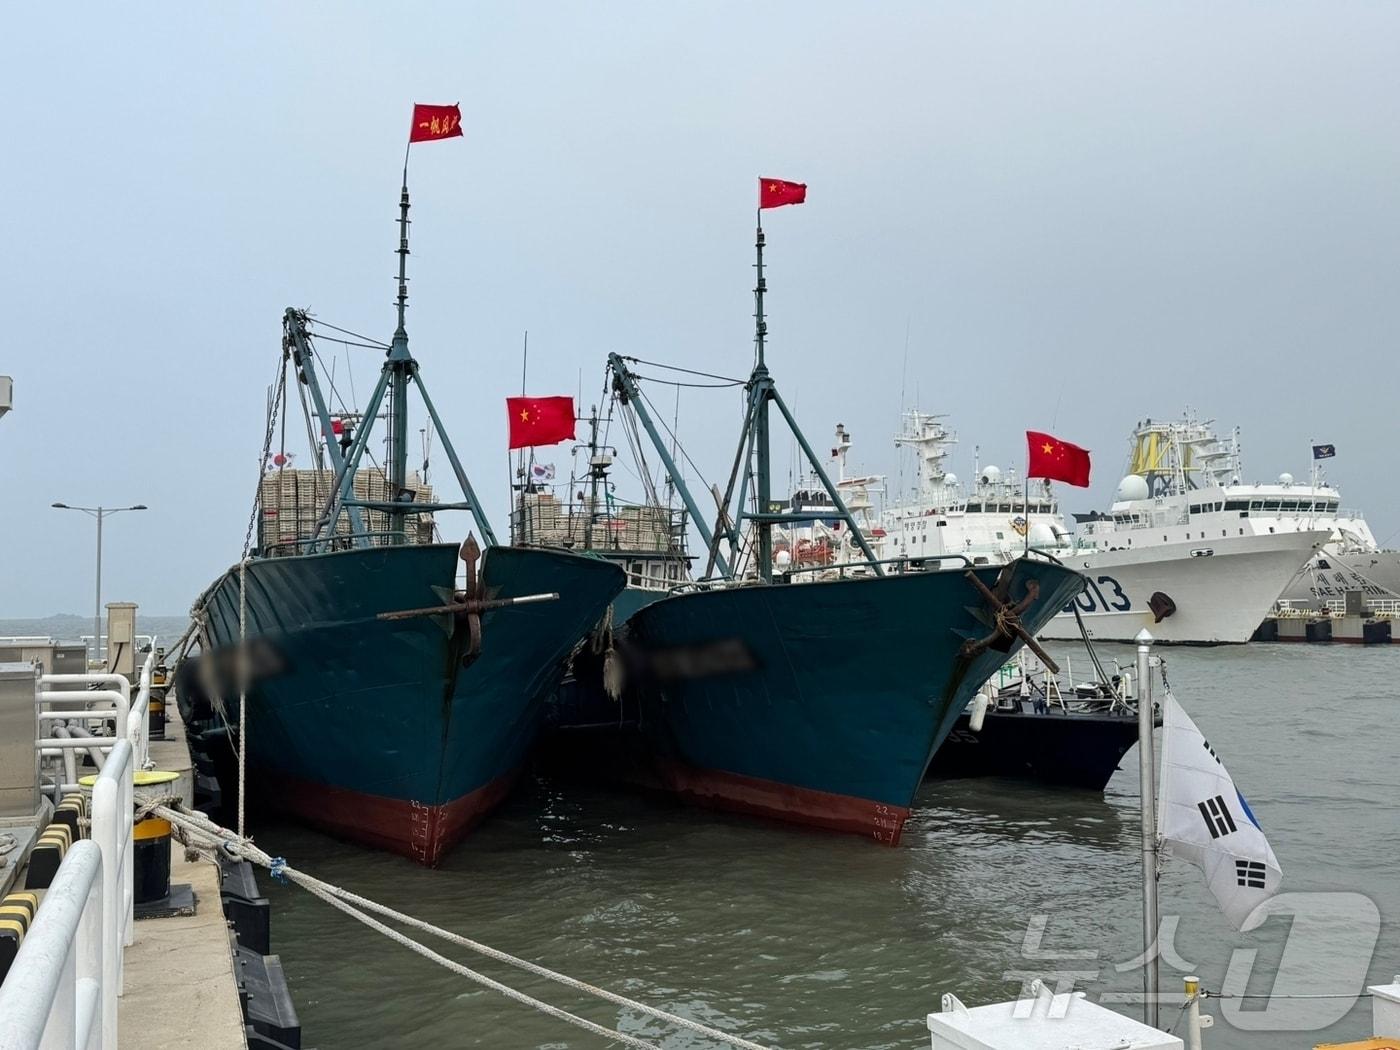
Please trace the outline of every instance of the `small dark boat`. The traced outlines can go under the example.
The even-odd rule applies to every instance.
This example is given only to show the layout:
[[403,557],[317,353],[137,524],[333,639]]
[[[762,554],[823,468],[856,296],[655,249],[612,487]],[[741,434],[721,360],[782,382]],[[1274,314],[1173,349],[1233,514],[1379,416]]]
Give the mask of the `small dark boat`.
[[[960,714],[952,731],[934,756],[925,777],[931,779],[1002,777],[1033,780],[1051,785],[1103,791],[1124,756],[1138,740],[1137,708],[1117,674],[1105,684],[1081,684],[1065,696],[1054,677],[1009,665],[1003,671],[1000,689],[990,682],[981,697]],[[987,704],[980,717],[976,709],[981,703]]]

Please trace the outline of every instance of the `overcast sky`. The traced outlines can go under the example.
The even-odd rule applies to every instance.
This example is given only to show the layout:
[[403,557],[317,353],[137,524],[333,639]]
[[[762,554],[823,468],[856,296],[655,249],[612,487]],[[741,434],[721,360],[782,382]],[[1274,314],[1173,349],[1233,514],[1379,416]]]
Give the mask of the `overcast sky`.
[[[1383,539],[1400,531],[1400,491],[1394,482],[1400,282],[1400,6],[1375,3],[848,4],[808,2],[370,5],[26,5],[9,11],[0,48],[4,320],[0,372],[14,375],[16,409],[0,421],[0,618],[90,610],[94,523],[51,502],[151,505],[108,521],[104,597],[177,614],[239,554],[259,472],[266,388],[277,369],[282,309],[301,304],[334,323],[387,338],[391,334],[396,202],[411,103],[461,101],[466,138],[414,147],[411,339],[435,398],[500,532],[508,508],[503,397],[519,390],[521,332],[530,330],[530,392],[594,394],[609,350],[739,376],[751,365],[752,213],[760,174],[808,182],[808,204],[769,213],[771,364],[819,448],[839,419],[856,435],[853,464],[896,475],[892,436],[901,401],[950,414],[963,442],[951,467],[969,474],[974,443],[984,463],[1021,464],[1026,427],[1050,430],[1095,451],[1094,489],[1066,494],[1067,511],[1106,505],[1125,464],[1127,434],[1138,418],[1196,412],[1242,428],[1249,479],[1307,473],[1311,439],[1338,446],[1327,472]],[[679,399],[682,437],[706,474],[723,476],[738,424],[735,394],[687,389]],[[355,351],[360,396],[377,364],[373,351]]]

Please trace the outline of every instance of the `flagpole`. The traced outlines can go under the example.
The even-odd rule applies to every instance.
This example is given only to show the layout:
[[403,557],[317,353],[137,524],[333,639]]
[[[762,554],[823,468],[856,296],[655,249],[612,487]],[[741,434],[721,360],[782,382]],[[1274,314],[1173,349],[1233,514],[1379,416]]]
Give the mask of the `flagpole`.
[[771,582],[772,556],[771,521],[766,517],[770,512],[771,491],[768,404],[772,386],[765,361],[765,349],[767,329],[764,311],[764,298],[766,287],[763,265],[765,238],[761,224],[762,205],[756,212],[756,245],[755,332],[756,363],[751,381],[750,396],[753,400],[753,441],[756,451],[756,498],[758,506],[757,568],[759,581]]
[[1137,692],[1140,777],[1142,874],[1143,882],[1143,976],[1145,1022],[1154,1027],[1159,1027],[1159,956],[1157,940],[1160,925],[1157,889],[1157,840],[1155,806],[1155,759],[1153,741],[1153,709],[1150,664],[1150,650],[1154,638],[1145,628],[1136,635],[1138,688]]
[[[522,517],[522,525],[525,506],[524,495],[526,491],[527,480],[526,461],[526,450],[523,446],[519,451],[517,474],[515,488],[518,493],[519,510]],[[528,346],[528,330],[525,330],[523,336],[522,359],[522,373],[521,396],[526,396],[527,388]],[[533,463],[533,445],[530,449],[530,455]]]
[[1031,520],[1029,509],[1029,475],[1028,470],[1024,480],[1023,505],[1023,516],[1025,527],[1024,541],[1025,539],[1024,554],[1028,557],[1030,545]]

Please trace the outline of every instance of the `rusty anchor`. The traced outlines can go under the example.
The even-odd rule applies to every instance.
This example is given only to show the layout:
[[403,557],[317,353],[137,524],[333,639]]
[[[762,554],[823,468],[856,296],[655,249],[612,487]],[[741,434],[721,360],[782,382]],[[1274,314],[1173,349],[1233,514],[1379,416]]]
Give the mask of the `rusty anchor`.
[[1032,579],[1027,581],[1025,597],[1013,605],[1009,600],[1009,590],[1014,566],[1005,566],[997,579],[995,590],[988,588],[972,570],[966,570],[964,575],[982,595],[994,617],[994,631],[983,639],[968,639],[963,643],[959,655],[969,661],[991,648],[1006,652],[1017,637],[1039,658],[1051,674],[1059,674],[1059,667],[1020,622],[1020,615],[1039,598],[1039,581]]
[[483,583],[477,570],[481,552],[474,535],[470,534],[460,547],[459,556],[465,565],[466,586],[463,590],[453,591],[451,600],[442,605],[378,613],[377,620],[394,621],[423,616],[452,615],[455,630],[466,630],[466,646],[463,652],[463,661],[468,662],[480,654],[482,639],[481,613],[491,610],[557,600],[560,596],[557,591],[509,598],[488,599],[483,597]]

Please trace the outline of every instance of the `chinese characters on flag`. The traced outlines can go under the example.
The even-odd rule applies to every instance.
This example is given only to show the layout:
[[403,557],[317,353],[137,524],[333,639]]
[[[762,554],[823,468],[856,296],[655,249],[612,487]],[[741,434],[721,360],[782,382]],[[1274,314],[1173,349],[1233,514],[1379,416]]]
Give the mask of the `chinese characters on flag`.
[[806,184],[768,178],[770,179],[760,179],[760,209],[772,208],[792,204],[800,204],[805,202],[807,188]]
[[575,415],[572,396],[553,396],[549,397],[507,397],[509,432],[508,448],[512,450],[523,447],[555,444],[575,437]]
[[1027,478],[1042,478],[1050,480],[1059,480],[1078,487],[1088,487],[1090,483],[1090,456],[1089,451],[1071,443],[1063,441],[1043,432],[1027,431],[1029,460],[1026,474]]
[[414,104],[409,143],[435,140],[462,136],[460,109],[458,105],[436,105]]

